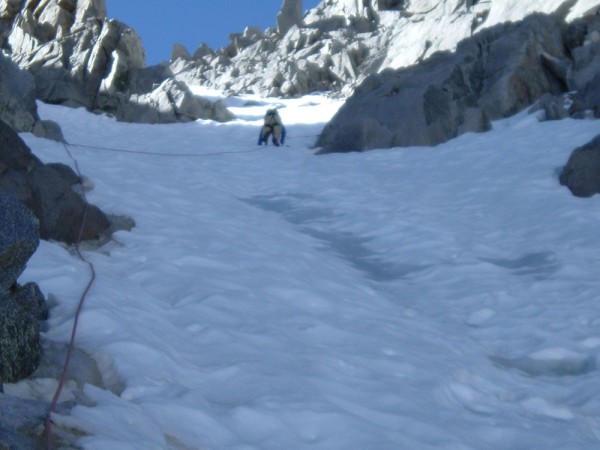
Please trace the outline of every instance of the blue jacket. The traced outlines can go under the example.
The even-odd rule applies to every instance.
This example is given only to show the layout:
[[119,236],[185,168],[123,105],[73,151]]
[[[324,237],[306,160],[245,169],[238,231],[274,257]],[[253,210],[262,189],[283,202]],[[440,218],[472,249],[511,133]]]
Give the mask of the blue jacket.
[[[273,134],[273,130],[271,126],[266,125],[261,128],[259,135],[258,145],[264,145],[262,144],[268,145],[268,141],[269,137]],[[278,146],[285,143],[286,134],[286,130],[285,126],[281,125],[281,137],[280,142],[276,141],[274,136],[272,137],[272,141],[275,146]]]

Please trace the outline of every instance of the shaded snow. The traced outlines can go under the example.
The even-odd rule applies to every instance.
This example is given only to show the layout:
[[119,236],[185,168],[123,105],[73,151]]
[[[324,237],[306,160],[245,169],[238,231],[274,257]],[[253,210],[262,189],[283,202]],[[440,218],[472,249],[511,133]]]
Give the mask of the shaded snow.
[[[121,231],[99,252],[85,252],[99,275],[84,308],[76,344],[95,357],[109,391],[88,385],[85,390],[94,406],[77,406],[70,416],[54,415],[55,422],[71,425],[88,434],[79,441],[84,449],[369,449],[502,449],[511,448],[588,449],[600,446],[600,408],[598,358],[600,349],[599,258],[600,197],[579,200],[558,184],[557,174],[572,150],[598,134],[598,121],[539,122],[524,114],[494,124],[494,130],[485,134],[469,134],[434,148],[412,148],[314,156],[310,147],[337,104],[318,96],[277,102],[288,129],[288,147],[255,150],[261,116],[274,100],[227,99],[240,119],[224,125],[205,121],[172,125],[125,124],[81,111],[40,104],[41,118],[59,121],[69,142],[156,152],[198,154],[194,157],[155,156],[73,149],[83,172],[95,185],[88,198],[109,213],[132,216],[137,225],[129,232]],[[46,335],[50,340],[67,341],[77,300],[86,280],[86,267],[59,245],[43,241],[19,282],[37,281],[45,294],[56,298]],[[69,161],[62,146],[24,134],[26,141],[43,161]],[[207,153],[249,150],[249,153],[200,156]]]

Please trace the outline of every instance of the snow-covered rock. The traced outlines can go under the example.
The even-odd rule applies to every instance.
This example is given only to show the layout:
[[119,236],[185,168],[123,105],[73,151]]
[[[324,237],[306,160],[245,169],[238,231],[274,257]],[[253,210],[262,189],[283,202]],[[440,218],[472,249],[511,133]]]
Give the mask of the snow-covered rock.
[[[302,24],[295,23],[288,28],[279,27],[279,32],[269,30],[258,40],[251,45],[231,51],[231,45],[208,57],[204,53],[177,76],[189,83],[204,85],[234,93],[249,92],[264,95],[294,97],[314,91],[333,91],[347,95],[368,76],[386,69],[406,67],[428,58],[438,51],[455,50],[459,42],[480,30],[508,21],[517,21],[535,12],[548,13],[557,12],[571,21],[586,14],[595,13],[600,7],[600,0],[542,0],[524,2],[519,0],[492,0],[488,1],[468,0],[371,0],[368,7],[363,7],[363,0],[340,0],[335,2],[324,1],[306,13]],[[302,2],[284,2],[282,9],[289,3],[295,5]]]

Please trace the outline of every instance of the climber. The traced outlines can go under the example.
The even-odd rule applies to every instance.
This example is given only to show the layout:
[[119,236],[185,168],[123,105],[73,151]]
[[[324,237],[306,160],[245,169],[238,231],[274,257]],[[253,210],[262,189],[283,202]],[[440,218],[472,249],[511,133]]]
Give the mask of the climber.
[[276,109],[269,109],[266,113],[264,119],[264,124],[261,129],[258,142],[258,145],[267,144],[270,136],[275,146],[279,146],[285,143],[286,130]]

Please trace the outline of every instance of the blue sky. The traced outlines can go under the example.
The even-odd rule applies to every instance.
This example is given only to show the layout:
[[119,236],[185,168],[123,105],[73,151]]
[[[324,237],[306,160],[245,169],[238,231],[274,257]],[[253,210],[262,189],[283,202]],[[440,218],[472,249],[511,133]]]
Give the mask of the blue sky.
[[[228,35],[233,32],[239,32],[248,26],[258,26],[263,29],[276,26],[276,15],[284,0],[177,0],[173,1],[163,0],[106,0],[108,17],[117,19],[135,28],[141,37],[146,51],[147,63],[151,65],[169,59],[173,44],[177,42],[184,45],[191,53],[204,41],[213,48],[220,48],[228,43]],[[304,9],[309,9],[319,4],[321,0],[303,0]]]

